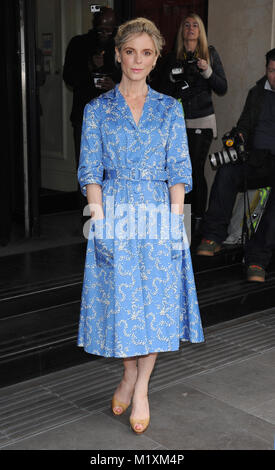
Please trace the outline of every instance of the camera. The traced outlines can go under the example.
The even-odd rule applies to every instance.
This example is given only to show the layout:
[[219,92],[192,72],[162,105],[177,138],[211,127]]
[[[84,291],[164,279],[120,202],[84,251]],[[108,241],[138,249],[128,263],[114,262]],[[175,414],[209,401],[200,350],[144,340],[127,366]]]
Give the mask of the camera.
[[177,85],[178,88],[179,86],[180,92],[188,88],[189,88],[189,86],[185,79],[184,71],[183,67],[179,64],[175,64],[175,67],[172,68],[170,73],[169,76],[171,82]]
[[186,53],[186,57],[184,61],[184,66],[188,75],[193,76],[197,76],[200,71],[197,64],[198,63],[198,59],[196,57],[194,52],[189,51]]
[[246,161],[248,157],[248,153],[245,148],[245,143],[243,139],[240,135],[237,129],[235,127],[229,132],[225,133],[222,139],[223,145],[223,150],[210,154],[209,158],[212,169],[215,170],[221,166],[230,163],[236,164],[237,163]]
[[94,72],[92,75],[92,76],[94,83],[95,87],[101,89],[101,82],[104,78],[108,76],[108,74],[106,73],[98,72]]
[[90,7],[91,13],[95,13],[100,12],[101,8],[101,6],[96,4],[91,4]]
[[178,97],[182,98],[184,97],[183,92],[187,89],[194,84],[198,77],[200,72],[200,70],[197,65],[198,60],[195,55],[195,54],[190,51],[187,53],[183,62],[176,62],[170,72],[169,77],[170,81],[176,85]]

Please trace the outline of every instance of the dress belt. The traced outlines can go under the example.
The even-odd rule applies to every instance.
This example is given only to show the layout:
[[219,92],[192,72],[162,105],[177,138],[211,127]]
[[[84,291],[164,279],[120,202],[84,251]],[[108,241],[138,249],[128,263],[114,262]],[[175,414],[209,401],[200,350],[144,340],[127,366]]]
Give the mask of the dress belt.
[[106,169],[105,167],[104,174],[104,179],[111,179],[118,178],[122,179],[139,180],[159,180],[164,181],[168,180],[168,175],[166,170],[154,169],[146,169],[126,168]]

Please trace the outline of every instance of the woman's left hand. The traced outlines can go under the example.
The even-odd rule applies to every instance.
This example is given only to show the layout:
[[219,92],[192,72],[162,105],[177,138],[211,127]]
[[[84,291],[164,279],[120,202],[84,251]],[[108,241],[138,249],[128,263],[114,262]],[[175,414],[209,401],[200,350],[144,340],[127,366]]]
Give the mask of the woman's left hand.
[[197,64],[198,68],[204,71],[205,70],[207,70],[208,66],[208,62],[206,60],[198,58]]

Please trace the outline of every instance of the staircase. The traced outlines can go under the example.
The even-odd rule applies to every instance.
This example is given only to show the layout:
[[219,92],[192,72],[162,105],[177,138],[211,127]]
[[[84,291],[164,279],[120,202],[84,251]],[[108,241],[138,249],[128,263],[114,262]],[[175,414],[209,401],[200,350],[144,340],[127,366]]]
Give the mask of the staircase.
[[200,257],[193,255],[193,263],[203,326],[209,326],[215,324],[274,307],[275,303],[275,259],[273,259],[269,266],[265,283],[248,282],[246,279],[246,272],[242,262],[243,254],[241,248],[227,248],[212,258]]
[[[5,386],[88,361],[97,360],[96,356],[89,355],[76,345],[86,244],[81,243],[72,245],[46,249],[29,253],[7,256],[1,259],[1,276],[3,280],[0,286],[0,387]],[[266,282],[262,284],[258,283],[248,283],[245,279],[242,263],[242,250],[238,248],[230,248],[211,258],[193,256],[193,263],[203,326],[207,326],[273,307],[275,296],[275,261],[271,263]]]
[[0,387],[38,376],[92,359],[76,346],[76,335],[79,313],[85,253],[86,246],[84,243],[48,249],[1,258],[1,268],[2,274],[5,263],[6,278],[0,288]]

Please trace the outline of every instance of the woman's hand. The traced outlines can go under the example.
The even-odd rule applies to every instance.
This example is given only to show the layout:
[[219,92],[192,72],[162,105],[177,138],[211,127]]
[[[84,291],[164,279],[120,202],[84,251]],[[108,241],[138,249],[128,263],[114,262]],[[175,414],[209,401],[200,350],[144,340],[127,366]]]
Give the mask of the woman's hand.
[[202,59],[199,58],[197,62],[197,64],[198,68],[202,70],[203,71],[207,70],[209,65],[208,66],[208,62],[206,60]]
[[185,186],[184,183],[178,183],[169,188],[170,198],[170,209],[172,213],[176,213],[177,214],[182,215],[184,211]]
[[91,212],[91,220],[93,221],[100,220],[104,220],[105,218],[104,213],[103,215],[103,211],[101,215],[96,214],[93,212]]
[[89,206],[90,215],[93,221],[94,220],[102,219],[104,218],[104,214],[102,198],[102,189],[101,185],[95,183],[91,183],[86,186],[87,192],[87,199]]

